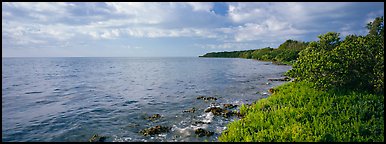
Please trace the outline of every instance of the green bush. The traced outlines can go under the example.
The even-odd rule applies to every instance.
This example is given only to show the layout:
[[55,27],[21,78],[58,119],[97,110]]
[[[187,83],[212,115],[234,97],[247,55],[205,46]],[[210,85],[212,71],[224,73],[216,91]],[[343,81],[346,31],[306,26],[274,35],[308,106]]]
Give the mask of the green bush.
[[293,65],[293,69],[285,74],[295,78],[296,80],[312,82],[318,88],[326,90],[331,89],[342,89],[365,90],[383,93],[383,87],[384,89],[383,80],[383,67],[384,41],[383,36],[380,35],[383,30],[383,25],[376,25],[381,27],[378,34],[371,33],[366,36],[360,36],[350,35],[340,42],[339,33],[331,32],[319,36],[319,41],[311,42],[306,49],[300,52],[298,60]]
[[259,100],[256,104],[249,106],[242,105],[239,112],[246,114],[244,118],[233,122],[227,125],[227,129],[219,136],[219,141],[228,142],[301,142],[326,142],[330,141],[343,142],[380,142],[384,141],[384,100],[381,96],[364,92],[342,91],[323,91],[314,89],[313,84],[305,82],[299,82],[295,83],[291,82],[280,86],[276,88],[277,90],[274,94],[267,98]]

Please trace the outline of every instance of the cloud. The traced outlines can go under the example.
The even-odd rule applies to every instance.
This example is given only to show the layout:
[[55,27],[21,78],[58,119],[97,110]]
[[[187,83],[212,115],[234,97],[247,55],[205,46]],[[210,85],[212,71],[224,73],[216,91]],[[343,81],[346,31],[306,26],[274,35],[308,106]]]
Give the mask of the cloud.
[[194,11],[204,11],[208,12],[209,11],[213,8],[214,4],[213,3],[203,2],[188,2],[186,3],[192,7]]
[[[199,2],[165,2],[143,3],[139,2],[73,3],[19,3],[7,2],[2,4],[2,25],[3,47],[27,47],[32,46],[46,48],[58,46],[87,47],[102,47],[102,44],[127,48],[126,44],[121,43],[129,40],[136,41],[136,45],[146,44],[151,46],[150,40],[166,40],[162,44],[177,43],[175,39],[184,40],[183,44],[174,47],[184,47],[182,45],[193,45],[199,40],[202,44],[197,47],[212,49],[241,49],[255,46],[255,48],[270,46],[274,47],[279,45],[288,39],[307,41],[317,39],[317,35],[330,31],[340,32],[344,35],[353,34],[366,34],[365,24],[384,13],[383,3],[305,3],[292,2],[256,3],[237,2],[223,3]],[[154,44],[154,47],[160,46]]]
[[143,48],[139,46],[127,45],[127,48],[130,49],[140,49]]

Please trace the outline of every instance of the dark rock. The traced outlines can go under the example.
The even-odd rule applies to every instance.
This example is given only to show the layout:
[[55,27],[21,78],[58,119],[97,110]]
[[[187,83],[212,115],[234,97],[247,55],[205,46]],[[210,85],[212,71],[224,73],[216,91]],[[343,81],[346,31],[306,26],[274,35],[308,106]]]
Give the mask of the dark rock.
[[224,110],[218,107],[211,107],[207,109],[206,108],[205,112],[211,112],[215,115],[221,115],[223,111]]
[[228,118],[234,114],[232,111],[224,110],[223,109],[222,115],[223,117]]
[[210,122],[196,121],[195,120],[194,124],[212,124]]
[[188,110],[184,110],[183,112],[185,112],[194,113],[196,110],[194,107]]
[[145,136],[149,135],[153,135],[162,133],[169,132],[169,129],[170,131],[171,127],[166,127],[158,125],[157,126],[142,130],[139,132]]
[[204,98],[204,100],[217,100],[217,98],[213,97],[208,97]]
[[223,104],[224,108],[227,108],[231,109],[237,107],[237,105],[229,104]]
[[271,88],[267,91],[273,94],[275,91],[275,89]]
[[96,135],[92,135],[94,136],[90,138],[89,141],[90,142],[105,142],[105,140],[109,137],[105,136],[99,136],[98,134],[94,134]]
[[160,114],[155,114],[151,116],[146,119],[153,121],[162,117],[161,116]]
[[195,129],[195,135],[196,133],[199,137],[206,136],[211,136],[215,133],[214,132],[208,131],[204,129],[200,128],[199,127],[196,131]]
[[205,96],[198,96],[197,99],[201,99],[205,98]]
[[228,118],[236,114],[232,111],[231,111],[217,107],[211,107],[207,109],[206,108],[205,112],[211,112],[215,115],[218,116],[222,116],[226,118]]
[[212,97],[198,96],[197,99],[198,99],[207,100],[205,101],[210,100],[217,100],[217,98],[213,97]]

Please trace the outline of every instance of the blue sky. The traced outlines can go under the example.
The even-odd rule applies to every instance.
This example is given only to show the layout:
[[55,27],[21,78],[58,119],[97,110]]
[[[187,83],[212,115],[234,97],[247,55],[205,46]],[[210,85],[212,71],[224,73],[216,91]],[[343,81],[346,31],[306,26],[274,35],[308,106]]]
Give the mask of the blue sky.
[[137,2],[133,3],[85,3],[81,2],[69,3],[24,3],[2,2],[2,57],[9,57],[151,57],[194,57],[209,52],[243,50],[267,47],[277,47],[287,39],[306,41],[317,40],[317,36],[330,31],[339,32],[343,37],[349,34],[363,35],[367,33],[365,25],[376,17],[384,15],[384,2],[350,2],[346,3],[336,2],[317,3],[281,2],[268,3],[262,2],[249,3],[245,2],[216,3],[206,2],[200,3],[196,2],[146,3]]

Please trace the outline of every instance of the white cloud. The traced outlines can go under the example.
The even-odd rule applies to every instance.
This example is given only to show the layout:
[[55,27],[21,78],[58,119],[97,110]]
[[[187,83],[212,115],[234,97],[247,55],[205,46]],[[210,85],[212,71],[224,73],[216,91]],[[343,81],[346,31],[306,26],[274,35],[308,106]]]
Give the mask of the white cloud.
[[192,7],[194,11],[205,11],[209,12],[213,7],[213,3],[205,2],[185,2]]
[[[356,15],[352,15],[353,10],[361,7],[360,3],[296,3],[292,2],[286,3],[228,3],[228,14],[220,15],[210,11],[215,7],[214,3],[204,2],[151,3],[131,2],[120,3],[109,2],[107,3],[3,3],[3,9],[2,13],[3,19],[2,24],[3,40],[11,41],[21,46],[35,45],[39,47],[47,47],[58,44],[76,47],[80,41],[90,45],[97,43],[113,43],[117,40],[157,38],[190,38],[194,41],[203,41],[211,43],[200,46],[212,49],[243,49],[258,44],[266,44],[267,46],[278,45],[288,39],[303,40],[313,35],[327,31],[340,31],[344,35],[352,33],[362,34],[365,24],[361,24],[361,28],[356,24],[349,24],[359,21],[366,23],[373,20],[376,16],[383,15],[384,9],[356,11]],[[127,48],[126,44],[117,46]],[[71,44],[65,43],[71,40]],[[221,44],[213,44],[215,42]]]
[[22,10],[24,10],[32,12],[39,12],[48,13],[53,14],[51,13],[58,14],[64,14],[67,12],[67,8],[70,7],[74,6],[74,4],[61,2],[53,2],[49,3],[45,2],[8,2],[4,4],[8,5],[7,6]]
[[112,39],[116,38],[120,36],[120,33],[118,29],[114,29],[110,31],[106,31],[100,36],[103,38],[108,39]]
[[140,49],[143,48],[139,46],[127,45],[127,48],[130,49]]
[[215,38],[217,37],[216,34],[210,32],[210,30],[206,29],[185,28],[179,29],[169,29],[151,28],[128,28],[124,30],[127,31],[127,32],[129,36],[140,37],[147,37],[151,38],[164,37],[200,37],[211,38]]

